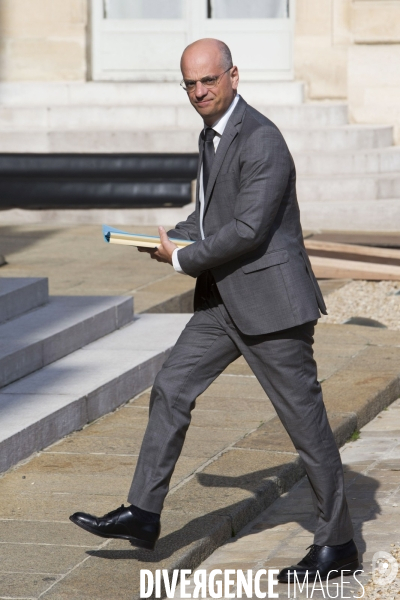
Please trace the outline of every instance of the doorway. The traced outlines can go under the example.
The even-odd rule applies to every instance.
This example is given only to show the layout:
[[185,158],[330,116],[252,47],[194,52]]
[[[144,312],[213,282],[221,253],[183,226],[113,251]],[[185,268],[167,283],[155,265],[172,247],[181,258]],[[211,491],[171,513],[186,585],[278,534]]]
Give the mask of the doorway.
[[224,41],[231,47],[234,63],[240,67],[241,81],[256,81],[289,80],[293,78],[293,36],[295,0],[196,0],[91,0],[92,27],[92,78],[99,81],[180,81],[179,61],[183,48],[194,40],[204,37],[215,37]]

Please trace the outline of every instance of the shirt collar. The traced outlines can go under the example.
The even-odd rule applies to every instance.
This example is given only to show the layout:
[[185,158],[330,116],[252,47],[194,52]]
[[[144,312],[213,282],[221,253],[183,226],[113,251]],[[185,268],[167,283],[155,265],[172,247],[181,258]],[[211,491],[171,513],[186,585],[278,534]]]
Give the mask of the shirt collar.
[[[213,124],[211,128],[218,134],[216,135],[222,136],[229,119],[237,104],[240,98],[241,97],[237,93],[228,109],[225,113],[217,122]],[[204,128],[207,128],[206,124]]]

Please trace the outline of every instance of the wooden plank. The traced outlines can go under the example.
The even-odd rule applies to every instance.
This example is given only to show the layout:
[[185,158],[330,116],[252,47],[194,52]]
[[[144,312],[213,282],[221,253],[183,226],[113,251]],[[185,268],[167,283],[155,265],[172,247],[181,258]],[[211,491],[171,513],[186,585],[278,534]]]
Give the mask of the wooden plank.
[[305,239],[305,246],[309,255],[322,256],[328,258],[333,258],[376,263],[400,266],[400,250],[387,248],[378,248],[374,247],[321,241],[310,239]]
[[369,256],[391,258],[400,259],[400,250],[387,248],[382,248],[360,245],[346,244],[331,242],[320,241],[311,239],[305,239],[305,245],[307,250],[309,249],[327,251],[333,251],[345,253],[358,254],[361,256]]
[[310,232],[311,235],[307,236],[315,240],[341,243],[348,244],[352,244],[368,246],[390,248],[400,248],[400,237],[399,233],[391,232],[350,232],[352,231],[345,232],[331,231],[333,232],[315,233]]
[[327,278],[340,279],[345,278],[369,280],[393,280],[400,281],[400,266],[361,262],[315,256],[310,256],[310,260],[314,273],[317,278]]

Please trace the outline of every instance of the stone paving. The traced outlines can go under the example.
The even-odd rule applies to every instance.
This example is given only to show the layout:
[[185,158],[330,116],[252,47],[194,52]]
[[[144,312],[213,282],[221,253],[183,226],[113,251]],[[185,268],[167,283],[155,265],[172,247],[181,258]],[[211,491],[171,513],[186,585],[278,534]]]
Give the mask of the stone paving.
[[[237,360],[198,400],[184,449],[176,469],[162,519],[162,536],[154,553],[134,549],[124,542],[99,539],[76,528],[67,519],[76,509],[102,514],[124,502],[147,420],[148,391],[132,399],[127,405],[78,431],[20,464],[0,478],[0,598],[38,600],[133,600],[139,597],[139,569],[194,568],[269,506],[270,515],[286,506],[291,516],[269,527],[268,547],[282,547],[283,554],[268,553],[252,544],[267,528],[250,535],[243,556],[234,558],[237,564],[274,564],[275,556],[284,564],[300,557],[311,540],[307,483],[300,480],[304,472],[297,456],[270,403],[243,359]],[[100,226],[25,225],[0,228],[0,251],[9,263],[1,268],[0,276],[49,276],[52,294],[73,295],[133,295],[136,312],[190,312],[194,279],[174,274],[168,265],[159,264],[129,248],[107,245],[102,241]],[[400,394],[400,332],[350,326],[318,325],[315,349],[330,422],[340,445],[384,409],[379,418],[390,414],[392,423],[400,413],[398,405],[389,406]],[[371,462],[370,453],[388,452],[394,434],[366,438],[364,429],[361,439],[351,445],[362,453],[350,466],[349,483],[359,493],[350,499],[358,519],[367,519],[361,534],[367,534],[369,523],[379,524],[380,495],[398,485],[397,469]],[[322,282],[325,295],[343,285],[346,281]],[[392,533],[396,531],[398,514],[392,512]],[[140,228],[143,232],[154,233],[154,228]],[[395,452],[383,460],[395,460]],[[295,483],[297,487],[282,497]]]
[[[102,515],[125,500],[146,423],[149,392],[143,393],[122,408],[74,433],[6,473],[0,480],[0,598],[62,600],[132,600],[139,597],[139,569],[194,568],[296,483],[304,473],[298,458],[271,405],[244,360],[240,359],[228,368],[198,400],[185,446],[174,475],[162,518],[162,536],[154,553],[131,548],[126,542],[96,538],[69,523],[68,516],[79,509]],[[323,325],[317,328],[315,348],[330,421],[340,444],[400,395],[400,333],[352,326]],[[288,546],[282,558],[293,560],[301,554],[311,535],[300,531],[295,546]],[[361,519],[372,509],[361,485],[356,509]],[[398,474],[386,469],[382,490],[393,489]],[[302,524],[304,510],[295,501],[291,506]],[[378,481],[380,476],[373,468],[368,478]],[[370,440],[364,450],[374,453]],[[275,532],[280,541],[285,530]]]
[[[293,585],[279,584],[273,590],[280,598],[316,598],[333,597],[338,593],[335,583],[339,582],[339,598],[363,597],[371,599],[400,597],[400,572],[394,582],[378,584],[372,573],[372,560],[375,553],[383,551],[400,559],[400,398],[360,430],[360,439],[346,443],[341,450],[345,473],[347,495],[355,530],[355,537],[363,562],[363,574],[356,575],[365,589],[351,576],[343,577],[348,583],[341,584],[340,579],[331,581],[322,593],[318,582],[313,594],[313,581],[302,592],[298,589],[295,597]],[[245,527],[240,534],[218,549],[197,568],[209,573],[214,570],[234,570],[230,578],[235,578],[235,572],[238,568],[246,572],[251,568],[253,575],[259,570],[279,569],[296,563],[306,552],[306,547],[313,542],[314,513],[308,480],[305,476],[290,491],[279,498],[257,518]],[[267,577],[263,575],[260,586],[261,592],[268,592]],[[185,589],[186,593],[193,593],[193,574],[191,574],[191,584]],[[182,598],[182,589],[178,588],[174,598]],[[237,598],[235,585],[230,590]],[[217,575],[216,581],[223,581],[222,575]],[[253,588],[253,598],[257,597]]]

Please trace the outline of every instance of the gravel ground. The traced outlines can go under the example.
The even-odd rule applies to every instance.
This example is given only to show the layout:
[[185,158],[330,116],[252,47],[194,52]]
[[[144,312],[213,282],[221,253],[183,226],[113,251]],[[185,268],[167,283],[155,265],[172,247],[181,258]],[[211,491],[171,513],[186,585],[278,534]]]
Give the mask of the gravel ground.
[[328,315],[321,318],[320,323],[331,323],[340,324],[352,317],[365,317],[376,320],[385,325],[390,329],[400,330],[400,282],[392,281],[382,281],[378,282],[364,281],[353,281],[334,291],[326,296],[325,300],[327,305]]
[[[398,575],[394,581],[389,584],[383,585],[378,583],[373,576],[365,586],[365,593],[362,600],[398,600],[400,597],[400,579]],[[399,564],[400,560],[400,542],[395,544],[391,544],[391,554]],[[371,571],[369,574],[373,575]]]

